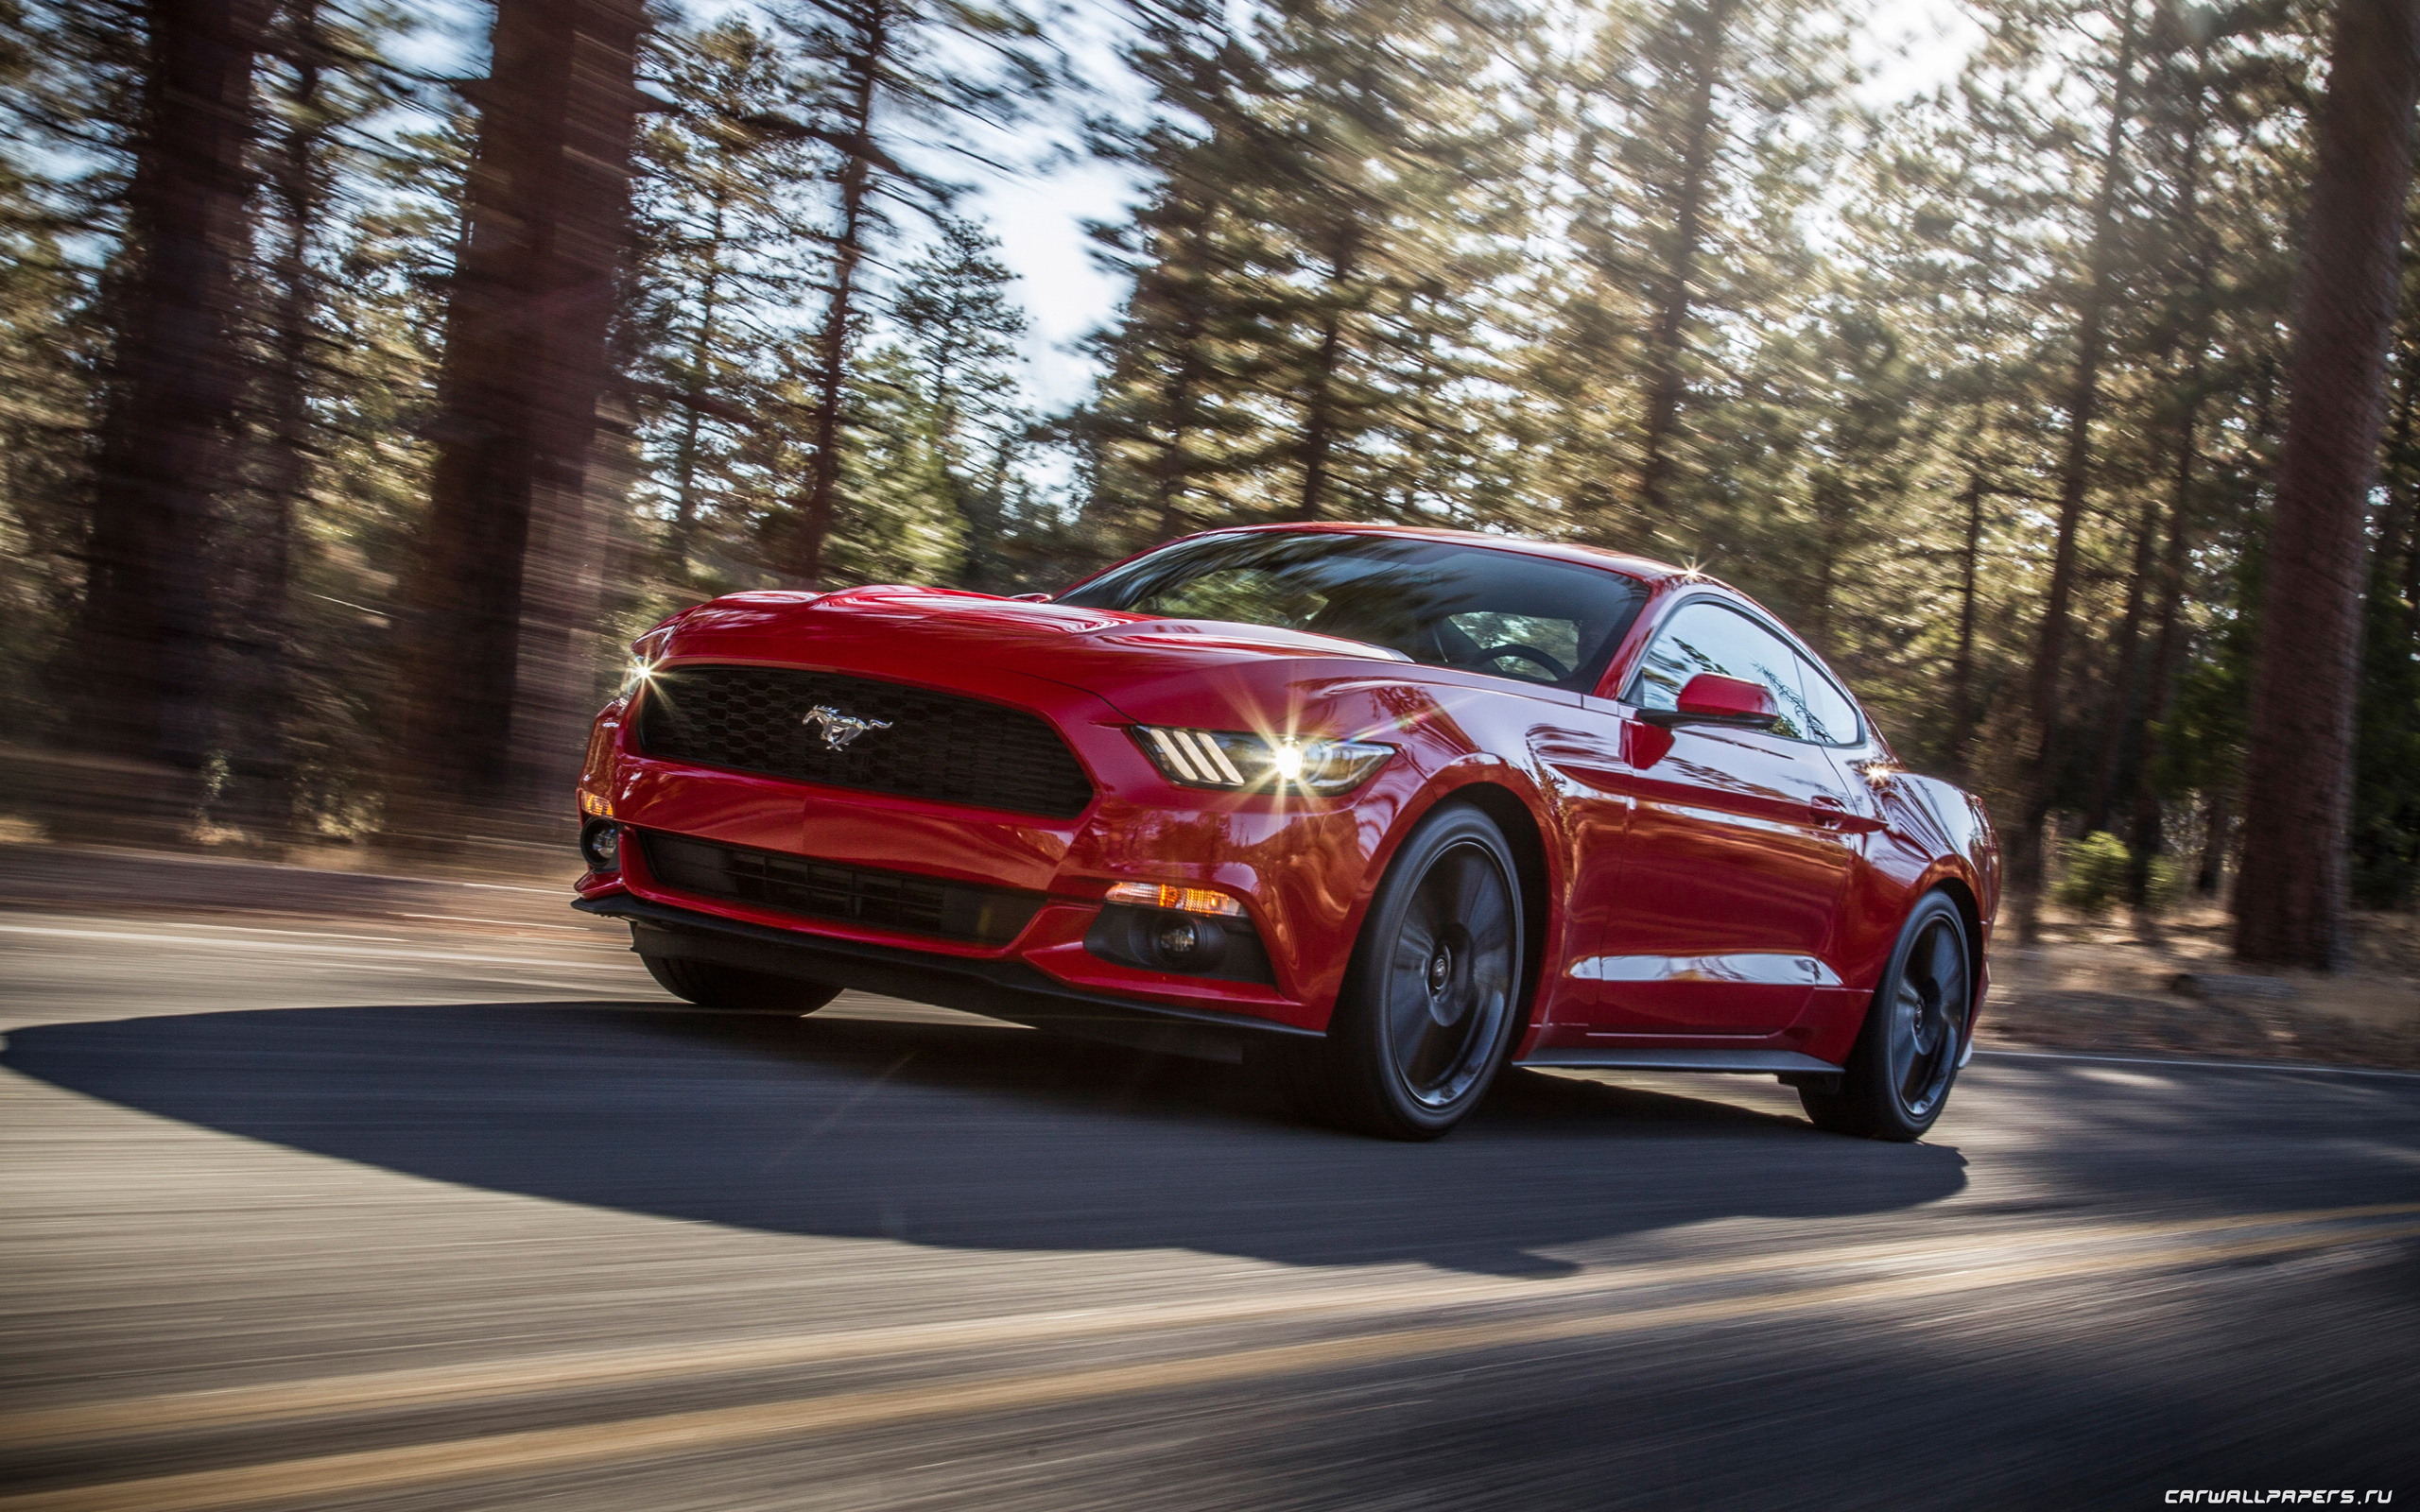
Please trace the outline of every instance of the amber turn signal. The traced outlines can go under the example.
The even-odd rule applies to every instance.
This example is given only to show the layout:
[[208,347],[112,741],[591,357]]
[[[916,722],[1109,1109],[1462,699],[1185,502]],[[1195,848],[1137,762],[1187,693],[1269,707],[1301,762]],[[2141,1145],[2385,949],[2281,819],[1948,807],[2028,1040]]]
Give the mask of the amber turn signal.
[[1243,911],[1239,902],[1232,897],[1212,889],[1134,882],[1113,884],[1106,895],[1106,902],[1191,913],[1239,918]]

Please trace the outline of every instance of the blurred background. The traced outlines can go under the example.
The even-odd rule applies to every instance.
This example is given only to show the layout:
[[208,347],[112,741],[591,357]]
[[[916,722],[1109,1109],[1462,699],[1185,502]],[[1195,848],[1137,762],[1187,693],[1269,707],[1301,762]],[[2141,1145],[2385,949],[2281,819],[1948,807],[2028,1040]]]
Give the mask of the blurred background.
[[[1100,0],[1074,9],[881,0],[649,7],[607,0],[392,7],[357,0],[0,0],[0,825],[13,841],[111,841],[370,868],[404,858],[498,866],[570,835],[569,776],[632,637],[669,610],[731,589],[907,581],[1034,592],[1183,532],[1253,521],[1385,520],[1569,538],[1697,565],[1756,594],[1842,670],[1910,765],[1974,784],[2009,839],[2022,930],[2043,898],[2155,921],[2227,898],[2254,819],[2254,905],[2320,924],[2241,938],[2251,958],[2330,965],[2359,910],[2410,910],[2420,876],[2418,272],[2403,258],[2317,258],[2330,227],[2366,246],[2360,206],[2405,205],[2411,97],[2394,46],[2357,45],[2408,6],[2156,0],[1591,1]],[[2246,778],[2262,657],[2284,691],[2270,719],[2336,782]],[[2273,542],[2323,541],[2322,613],[2264,611]],[[2379,95],[2328,141],[2329,48],[2383,59]],[[2351,341],[2298,352],[2296,298],[2376,312]]]

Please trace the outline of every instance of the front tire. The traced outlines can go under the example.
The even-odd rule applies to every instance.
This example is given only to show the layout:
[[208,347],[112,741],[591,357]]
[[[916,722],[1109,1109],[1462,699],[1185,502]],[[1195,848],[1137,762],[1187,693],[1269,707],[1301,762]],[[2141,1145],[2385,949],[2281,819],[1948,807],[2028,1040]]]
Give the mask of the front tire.
[[1828,1131],[1900,1143],[1916,1141],[1933,1125],[1945,1107],[1971,1025],[1973,992],[1972,949],[1962,914],[1945,893],[1934,891],[1920,900],[1904,927],[1837,1088],[1827,1091],[1810,1084],[1800,1087],[1801,1103],[1811,1122]]
[[1521,902],[1516,861],[1498,829],[1476,809],[1454,804],[1431,814],[1406,841],[1374,895],[1326,1038],[1316,1045],[1285,1048],[1295,1059],[1287,1074],[1299,1106],[1342,1126],[1388,1138],[1428,1141],[1450,1131],[1483,1099],[1518,1037],[1522,954]]
[[683,957],[644,954],[641,958],[651,976],[666,990],[699,1006],[723,1011],[795,1015],[811,1014],[839,995],[840,988],[747,971],[717,963]]

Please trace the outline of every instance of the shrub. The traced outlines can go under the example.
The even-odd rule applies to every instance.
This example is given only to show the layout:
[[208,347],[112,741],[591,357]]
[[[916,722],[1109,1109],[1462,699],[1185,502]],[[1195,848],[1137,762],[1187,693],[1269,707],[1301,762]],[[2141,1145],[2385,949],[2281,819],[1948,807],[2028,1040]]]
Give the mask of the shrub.
[[2129,849],[2113,834],[2098,831],[2078,840],[2066,842],[2062,849],[2063,873],[2054,895],[2061,903],[2087,917],[2099,917],[2125,895],[2126,880],[2132,858]]

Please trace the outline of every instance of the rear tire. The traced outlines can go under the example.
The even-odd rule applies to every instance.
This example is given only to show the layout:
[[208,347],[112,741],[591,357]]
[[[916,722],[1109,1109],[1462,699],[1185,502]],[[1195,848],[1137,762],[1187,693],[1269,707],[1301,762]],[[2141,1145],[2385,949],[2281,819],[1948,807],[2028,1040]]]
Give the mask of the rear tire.
[[1962,913],[1946,895],[1936,890],[1920,900],[1904,927],[1843,1072],[1831,1091],[1811,1083],[1799,1087],[1802,1105],[1811,1122],[1826,1131],[1902,1143],[1919,1140],[1937,1121],[1949,1093],[1972,1022],[1972,948]]
[[1450,1131],[1484,1098],[1519,1036],[1523,929],[1517,863],[1497,827],[1478,810],[1455,804],[1433,813],[1407,838],[1374,897],[1327,1037],[1317,1044],[1272,1046],[1279,1083],[1298,1109],[1341,1126],[1387,1138],[1428,1141]]
[[648,972],[665,989],[699,1006],[723,1011],[798,1015],[811,1014],[839,995],[840,988],[752,971],[692,958],[643,954],[642,959]]

